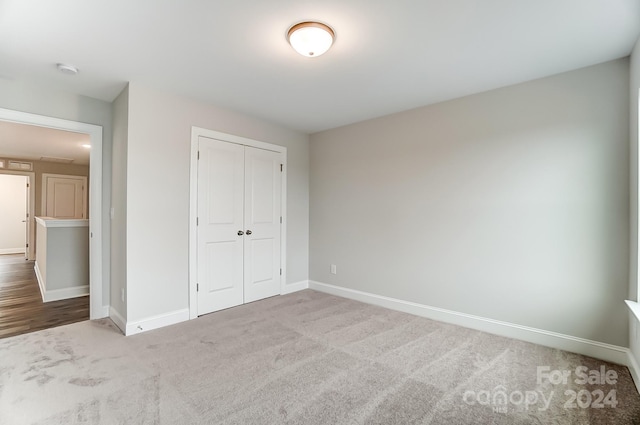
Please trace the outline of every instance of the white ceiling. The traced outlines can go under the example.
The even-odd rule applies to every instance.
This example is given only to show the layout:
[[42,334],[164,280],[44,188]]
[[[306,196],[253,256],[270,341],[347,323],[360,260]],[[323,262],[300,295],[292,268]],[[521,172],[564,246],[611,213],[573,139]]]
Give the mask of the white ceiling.
[[89,164],[90,150],[81,145],[90,143],[90,136],[85,134],[28,125],[0,121],[0,158],[10,158],[39,160],[43,157],[62,159],[71,159],[73,164]]
[[[313,132],[571,70],[627,56],[640,33],[640,0],[209,0],[29,0],[0,0],[0,77],[47,85],[112,102],[128,80],[141,83],[277,122],[305,132]],[[318,58],[304,58],[293,51],[284,37],[291,24],[310,19],[326,22],[336,30],[337,39],[331,51]],[[74,77],[59,73],[54,66],[58,61],[78,66],[80,73]]]

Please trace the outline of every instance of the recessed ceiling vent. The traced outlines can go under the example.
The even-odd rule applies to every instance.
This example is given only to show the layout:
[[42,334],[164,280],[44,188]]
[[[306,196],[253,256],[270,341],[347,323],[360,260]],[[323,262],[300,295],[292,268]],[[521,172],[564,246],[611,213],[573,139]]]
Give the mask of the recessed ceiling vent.
[[31,171],[33,167],[32,163],[30,162],[23,162],[19,161],[9,160],[8,163],[8,169],[17,170],[27,171]]
[[71,163],[75,160],[69,158],[51,157],[41,157],[40,160],[43,161],[49,162],[66,163]]

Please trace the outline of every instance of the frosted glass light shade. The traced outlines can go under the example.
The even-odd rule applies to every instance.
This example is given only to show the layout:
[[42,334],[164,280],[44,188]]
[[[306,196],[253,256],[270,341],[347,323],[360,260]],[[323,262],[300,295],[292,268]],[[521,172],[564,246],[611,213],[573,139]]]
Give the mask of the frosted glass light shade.
[[332,45],[335,35],[333,30],[328,26],[324,24],[316,22],[303,22],[293,26],[288,32],[288,39],[292,47],[300,54],[307,57],[316,57],[321,55],[327,51]]

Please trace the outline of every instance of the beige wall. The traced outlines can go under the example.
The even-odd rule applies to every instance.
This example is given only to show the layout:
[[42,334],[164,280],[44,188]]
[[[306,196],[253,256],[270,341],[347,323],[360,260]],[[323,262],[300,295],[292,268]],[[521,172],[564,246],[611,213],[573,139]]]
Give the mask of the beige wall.
[[[7,157],[2,155],[1,146],[0,148],[0,158],[7,160],[17,160],[33,164],[33,168],[30,172],[34,172],[34,181],[32,189],[35,193],[34,217],[30,217],[34,232],[36,228],[35,217],[43,216],[42,195],[43,190],[42,185],[42,178],[43,174],[54,174],[78,176],[82,176],[87,177],[87,190],[88,188],[89,165],[69,164],[59,163],[40,161],[14,157]],[[89,212],[89,198],[87,195],[86,200],[86,211]]]
[[[18,158],[8,158],[2,155],[1,147],[0,149],[0,158],[10,160],[19,160],[25,162],[29,162],[33,164],[33,171],[35,174],[34,190],[35,188],[35,216],[42,216],[43,212],[42,203],[42,174],[54,174],[78,176],[84,176],[88,178],[89,174],[89,165],[69,164],[40,161]],[[88,196],[86,202],[87,212],[89,207]]]
[[[189,211],[191,126],[196,126],[287,147],[288,172],[287,191],[287,276],[288,284],[308,279],[308,136],[272,123],[130,82],[129,88],[126,195],[127,303],[127,321],[135,321],[188,308],[189,282],[188,269],[189,247]],[[116,210],[116,215],[124,212]]]
[[[621,346],[628,346],[627,317],[624,303],[628,290],[629,260],[629,60],[620,60],[310,135],[310,279],[375,294]],[[337,264],[337,275],[330,274],[330,264]]]

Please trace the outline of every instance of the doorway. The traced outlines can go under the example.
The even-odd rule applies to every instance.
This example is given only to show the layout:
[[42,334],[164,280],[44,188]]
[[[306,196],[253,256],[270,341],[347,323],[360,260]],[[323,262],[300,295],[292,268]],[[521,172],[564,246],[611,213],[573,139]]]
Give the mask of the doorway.
[[190,261],[190,318],[218,310],[272,296],[281,294],[286,278],[286,149],[280,146],[204,129],[192,127],[191,193]]
[[90,319],[96,319],[108,316],[108,306],[103,305],[104,286],[102,267],[102,141],[102,127],[96,125],[67,120],[0,108],[0,121],[9,122],[85,134],[89,136],[90,144],[90,165],[91,169],[89,179],[89,262]]
[[[31,189],[34,187],[35,179],[35,173],[31,172],[9,170],[0,168],[0,180],[3,176],[12,177],[24,178],[28,186],[24,190],[26,190],[26,198],[24,203],[26,210],[26,218],[23,217],[20,221],[25,220],[24,224],[26,241],[24,253],[25,260],[35,260],[35,224],[34,220],[35,212],[35,191]],[[23,197],[23,190],[19,191],[9,196],[8,192],[5,194],[6,198],[0,199],[0,205],[4,204],[8,206],[16,204],[23,205],[22,201]],[[8,251],[3,254],[12,253]],[[22,227],[22,223],[18,226]]]
[[15,254],[23,254],[28,261],[29,257],[28,246],[28,231],[27,224],[29,208],[29,177],[21,175],[0,174],[0,255]]

